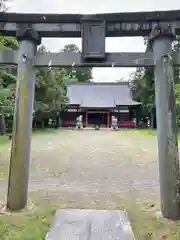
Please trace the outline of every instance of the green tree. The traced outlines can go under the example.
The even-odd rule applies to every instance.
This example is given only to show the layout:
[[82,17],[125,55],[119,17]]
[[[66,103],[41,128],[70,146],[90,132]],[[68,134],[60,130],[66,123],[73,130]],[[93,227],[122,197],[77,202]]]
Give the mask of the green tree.
[[[92,68],[80,68],[76,67],[78,68],[72,66],[72,68],[66,68],[65,71],[65,75],[70,79],[74,79],[74,81],[81,82],[89,82],[92,78]],[[65,52],[75,52],[80,53],[80,51],[77,45],[73,44],[68,44],[70,45],[66,45],[62,51]]]
[[[67,103],[66,90],[66,86],[67,82],[64,73],[61,69],[55,68],[50,69],[52,68],[45,67],[47,68],[41,68],[37,70],[36,78],[35,95],[35,103],[34,107],[36,119],[40,121],[44,119],[54,118]],[[47,51],[45,47],[41,46],[39,49],[40,52],[45,52]]]
[[[180,67],[178,66],[174,66],[174,78],[175,84],[180,83]],[[177,35],[175,40],[172,45],[173,51],[180,51],[180,36],[178,35]]]
[[[174,69],[174,78],[175,82],[176,98],[176,108],[177,124],[179,128],[180,126],[180,68],[179,66],[175,66]],[[180,36],[176,36],[176,40],[173,43],[173,50],[176,51],[180,51]]]
[[[138,68],[135,73],[132,74],[131,77],[132,84],[134,89],[133,94],[134,99],[140,101],[142,104],[142,116],[149,116],[152,109],[155,105],[155,96],[154,75],[154,69],[152,68]],[[175,67],[173,68],[174,72],[174,79],[176,91],[177,111],[177,120],[179,127],[180,125],[180,69],[179,67]],[[179,51],[180,49],[180,36],[176,36],[176,38],[174,42],[173,43],[173,50],[175,51]],[[146,51],[152,51],[152,43],[149,41],[145,40],[146,47]]]
[[[0,70],[0,134],[4,134],[5,132],[5,116],[7,116],[12,115],[14,106],[15,96],[15,92],[16,78],[15,76],[16,72],[16,68],[10,68],[12,67],[7,68],[1,67]],[[11,37],[8,37],[0,36],[0,51],[7,51],[16,50],[18,47],[18,43],[15,38]],[[8,0],[1,0],[0,3],[0,11],[3,12],[7,10],[7,6]]]
[[[151,110],[155,104],[155,100],[154,75],[154,71],[153,67],[149,67],[143,68],[137,68],[136,70],[130,77],[134,89],[133,94],[133,99],[142,103],[141,109],[141,113],[142,117],[149,117]],[[146,52],[151,51],[152,51],[152,43],[146,40],[144,42],[146,46]]]
[[176,91],[176,108],[177,122],[178,128],[180,125],[180,84],[179,83],[175,85]]
[[3,12],[7,10],[8,9],[7,4],[9,1],[10,0],[0,0],[0,11]]

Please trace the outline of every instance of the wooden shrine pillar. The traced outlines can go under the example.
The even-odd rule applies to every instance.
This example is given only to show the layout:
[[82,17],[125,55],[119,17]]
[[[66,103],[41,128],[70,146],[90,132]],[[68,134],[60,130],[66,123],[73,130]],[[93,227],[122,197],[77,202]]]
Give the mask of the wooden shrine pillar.
[[88,110],[86,110],[85,122],[85,126],[87,129],[88,125]]
[[176,102],[174,82],[173,68],[172,57],[172,43],[175,38],[176,34],[174,30],[171,26],[167,24],[163,25],[158,24],[154,28],[151,33],[150,38],[153,44],[154,67],[156,102],[157,130],[158,136],[158,146],[159,168],[160,187],[161,205],[161,210],[163,217],[173,220],[180,219],[180,175],[179,158],[178,141],[177,134],[176,111]]
[[129,113],[129,120],[131,121],[133,119],[132,108],[130,107],[128,107]]
[[109,129],[110,123],[110,111],[108,111],[107,118],[107,126]]
[[17,77],[16,92],[16,98],[15,105],[13,122],[12,143],[10,161],[10,165],[8,187],[7,208],[12,211],[18,211],[24,208],[27,203],[28,187],[29,171],[30,159],[32,128],[33,109],[34,103],[35,80],[36,78],[36,70],[33,64],[33,61],[36,55],[37,50],[37,46],[41,44],[41,38],[37,32],[33,28],[27,27],[28,24],[22,25],[17,33],[17,39],[19,40],[18,61]]

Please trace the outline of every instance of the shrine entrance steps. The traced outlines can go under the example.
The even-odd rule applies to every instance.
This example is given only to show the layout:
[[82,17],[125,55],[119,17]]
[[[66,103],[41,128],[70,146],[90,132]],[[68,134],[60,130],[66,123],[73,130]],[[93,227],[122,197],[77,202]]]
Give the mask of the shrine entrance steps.
[[68,209],[58,210],[56,213],[50,230],[46,236],[45,240],[105,240],[135,240],[131,226],[128,219],[127,213],[124,211],[115,210],[117,211],[105,210],[90,210]]

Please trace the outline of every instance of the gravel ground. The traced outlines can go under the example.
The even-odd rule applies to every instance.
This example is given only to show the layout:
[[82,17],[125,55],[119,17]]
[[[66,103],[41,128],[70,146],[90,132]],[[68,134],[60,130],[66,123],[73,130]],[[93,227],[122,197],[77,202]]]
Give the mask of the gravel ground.
[[[107,131],[79,131],[65,130],[55,134],[44,134],[33,137],[31,158],[31,168],[29,186],[29,197],[35,201],[46,201],[55,203],[66,204],[72,207],[92,207],[99,202],[106,204],[116,204],[123,199],[129,198],[150,201],[158,201],[159,197],[158,166],[157,155],[156,138],[143,136],[134,133],[130,131],[121,131],[117,132]],[[0,194],[6,194],[7,186],[7,180],[0,180]]]

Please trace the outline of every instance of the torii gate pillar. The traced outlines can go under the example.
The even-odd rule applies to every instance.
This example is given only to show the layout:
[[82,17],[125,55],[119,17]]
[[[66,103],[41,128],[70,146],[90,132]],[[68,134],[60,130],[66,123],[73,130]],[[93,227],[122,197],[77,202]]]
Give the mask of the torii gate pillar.
[[34,68],[33,63],[36,53],[37,49],[37,45],[39,45],[41,41],[39,35],[30,28],[25,25],[24,28],[20,28],[19,32],[17,32],[17,38],[20,42],[19,46],[18,63],[18,70],[16,92],[16,98],[14,116],[12,142],[9,179],[8,187],[7,208],[13,211],[21,210],[26,206],[27,202],[28,181],[29,173],[30,152],[31,142],[32,120],[34,100],[35,80],[36,76],[36,72]]
[[175,36],[172,29],[169,25],[163,26],[157,25],[153,30],[150,37],[153,42],[153,51],[155,67],[154,73],[155,77],[156,108],[158,139],[159,172],[160,182],[161,207],[162,215],[167,218],[174,220],[180,219],[180,181],[179,164],[178,143],[177,136],[176,113],[175,95],[173,73],[172,62],[171,58],[172,52],[172,42]]

